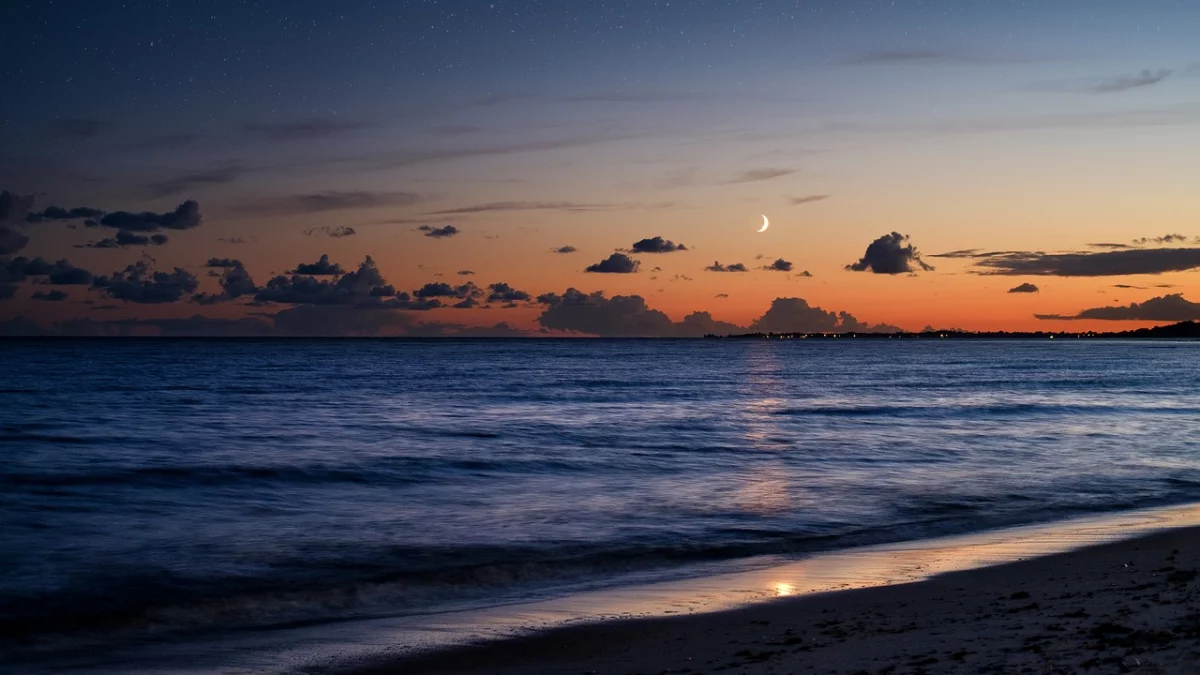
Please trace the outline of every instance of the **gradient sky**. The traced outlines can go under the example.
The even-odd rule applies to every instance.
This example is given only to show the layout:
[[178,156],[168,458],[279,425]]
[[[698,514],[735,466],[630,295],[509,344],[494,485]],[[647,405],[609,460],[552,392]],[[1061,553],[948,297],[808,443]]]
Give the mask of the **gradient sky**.
[[[705,327],[818,329],[826,320],[806,307],[853,315],[837,327],[1113,330],[1200,317],[1200,189],[1200,6],[1189,0],[686,2],[375,2],[25,2],[0,7],[0,190],[0,253],[0,332],[327,332],[437,335],[576,331],[605,334],[691,334]],[[369,254],[390,286],[366,281],[343,293],[293,280],[285,273],[324,254],[351,271]],[[92,275],[59,285],[17,256],[67,261]],[[196,201],[200,219],[123,219],[118,212],[169,214],[187,200]],[[633,273],[585,272],[617,251],[640,264]],[[246,275],[223,291],[213,257],[239,260]],[[657,236],[687,247],[679,252],[629,253],[635,242]],[[46,217],[48,207],[92,209],[91,216]],[[708,271],[714,263],[745,265],[746,272]],[[791,271],[765,269],[782,258]],[[759,235],[762,213],[773,225]]]

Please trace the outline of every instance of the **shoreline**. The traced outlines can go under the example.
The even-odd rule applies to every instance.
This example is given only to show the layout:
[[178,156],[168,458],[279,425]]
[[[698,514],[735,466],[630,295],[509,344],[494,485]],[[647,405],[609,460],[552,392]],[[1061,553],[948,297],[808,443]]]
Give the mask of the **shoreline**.
[[[787,569],[805,565],[812,574],[808,586],[776,581],[777,598],[751,600],[740,607],[651,615],[635,611],[623,616],[525,631],[505,639],[489,639],[366,662],[340,671],[359,674],[424,673],[480,674],[730,672],[910,673],[1007,672],[1104,673],[1111,672],[1194,673],[1200,660],[1200,601],[1196,596],[1200,551],[1199,505],[1136,513],[1166,518],[1154,526],[1126,513],[1116,519],[1131,529],[1113,531],[1114,522],[1103,523],[1114,537],[1101,541],[1087,525],[1103,519],[1081,519],[1085,524],[1060,523],[948,538],[952,540],[991,539],[983,542],[933,540],[839,552],[772,568],[728,575],[742,579],[784,577]],[[849,556],[871,559],[895,570],[907,570],[908,579],[860,577],[860,586],[827,583]],[[1080,546],[1048,553],[1056,530],[1058,543],[1075,536]],[[1014,531],[1041,530],[1029,538],[1013,537]]]
[[[1023,607],[1021,621],[1085,611],[1075,622],[1056,619],[1052,637],[1071,637],[1097,626],[1083,619],[1111,614],[1101,606],[1105,586],[1072,574],[1075,569],[1096,569],[1101,575],[1130,574],[1124,563],[1137,560],[1131,571],[1148,574],[1141,592],[1184,597],[1168,605],[1184,613],[1132,622],[1126,617],[1112,617],[1113,630],[1132,629],[1121,641],[1139,648],[1134,639],[1153,634],[1194,651],[1200,663],[1200,606],[1191,601],[1192,578],[1200,560],[1200,515],[1200,503],[1079,517],[1069,520],[944,537],[831,551],[797,559],[762,559],[759,567],[701,577],[626,585],[476,609],[323,623],[288,629],[237,632],[175,642],[154,642],[25,663],[15,673],[84,670],[94,673],[271,673],[320,672],[380,675],[387,673],[590,673],[737,672],[885,673],[881,667],[841,667],[846,650],[871,654],[875,660],[893,658],[871,636],[901,636],[907,642],[935,641],[992,642],[1006,630],[980,617]],[[940,660],[906,670],[902,659],[894,673],[981,672],[987,651],[972,647],[979,658],[963,663],[944,654],[921,657]],[[1003,644],[990,657],[1008,659],[1025,645]],[[922,606],[940,620],[923,624],[910,612]],[[1001,598],[1028,592],[1025,602],[992,608]],[[1179,628],[1187,613],[1195,615],[1195,630]],[[1078,672],[1068,667],[1035,672]],[[938,632],[963,633],[956,638],[937,636]],[[1092,595],[1063,606],[1071,596]],[[1197,672],[1166,669],[1146,672]],[[900,625],[896,616],[910,616]]]

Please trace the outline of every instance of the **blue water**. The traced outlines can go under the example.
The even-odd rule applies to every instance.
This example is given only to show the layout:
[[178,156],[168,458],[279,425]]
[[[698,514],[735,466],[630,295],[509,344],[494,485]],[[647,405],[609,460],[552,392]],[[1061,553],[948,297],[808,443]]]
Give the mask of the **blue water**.
[[426,611],[599,583],[632,572],[671,572],[687,565],[917,538],[1088,513],[1200,499],[1200,342],[711,341],[144,341],[0,342],[0,634],[30,645],[51,637],[220,630]]

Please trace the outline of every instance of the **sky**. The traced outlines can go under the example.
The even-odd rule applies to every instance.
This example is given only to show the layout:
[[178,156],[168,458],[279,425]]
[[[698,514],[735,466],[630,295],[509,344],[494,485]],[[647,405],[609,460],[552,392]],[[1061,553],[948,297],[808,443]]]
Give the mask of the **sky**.
[[1200,6],[1189,0],[967,0],[512,2],[213,1],[99,2],[4,2],[0,19],[0,334],[391,335],[605,335],[684,336],[757,330],[1119,330],[1200,318],[1200,45]]

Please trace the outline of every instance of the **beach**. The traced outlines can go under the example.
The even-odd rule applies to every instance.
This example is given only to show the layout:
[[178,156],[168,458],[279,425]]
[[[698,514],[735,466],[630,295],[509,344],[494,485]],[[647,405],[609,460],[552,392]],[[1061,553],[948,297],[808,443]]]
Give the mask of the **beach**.
[[470,675],[489,673],[523,675],[558,673],[618,674],[633,673],[929,673],[1195,673],[1200,671],[1200,603],[1196,596],[1196,570],[1200,565],[1199,528],[1189,527],[1007,564],[939,575],[919,582],[777,599],[730,611],[685,616],[615,621],[556,629],[523,637],[437,652],[359,670],[365,675],[435,673]]

